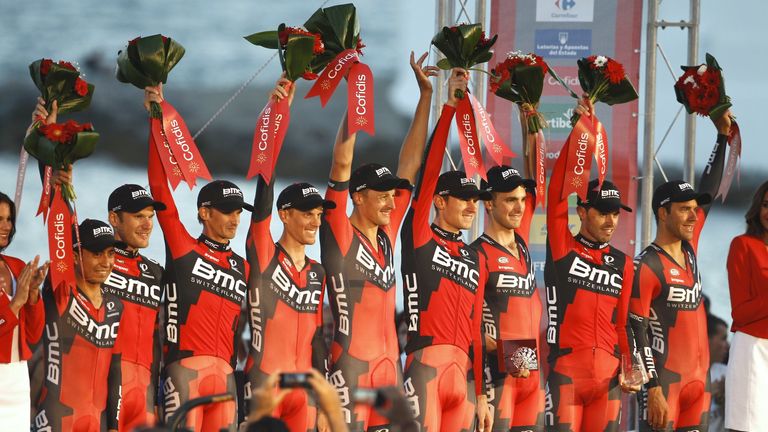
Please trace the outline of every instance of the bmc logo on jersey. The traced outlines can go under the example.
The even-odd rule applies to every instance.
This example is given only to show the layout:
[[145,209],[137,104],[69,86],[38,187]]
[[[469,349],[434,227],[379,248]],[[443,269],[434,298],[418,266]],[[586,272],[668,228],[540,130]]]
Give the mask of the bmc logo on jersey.
[[380,266],[362,244],[360,244],[357,251],[356,258],[357,262],[365,269],[373,273],[375,277],[381,279],[381,281],[385,283],[391,280],[395,270],[390,266],[383,268]]
[[700,301],[701,295],[701,285],[697,282],[692,288],[688,288],[676,286],[670,286],[667,299],[668,302],[677,304],[677,307],[687,309],[692,309],[697,307]]
[[111,272],[104,284],[107,287],[122,291],[142,297],[151,299],[157,302],[161,302],[161,288],[157,285],[149,285],[139,280],[132,278],[128,278],[115,272]]
[[[449,254],[438,246],[435,250],[432,261],[436,265],[447,270],[452,274],[464,279],[467,279],[476,285],[479,280],[479,272],[475,269],[471,269],[467,263],[455,259]],[[462,248],[462,252],[465,252]]]
[[119,321],[110,324],[108,323],[100,324],[93,320],[77,301],[73,299],[70,304],[68,312],[72,318],[81,328],[86,334],[85,334],[91,341],[100,345],[111,342],[117,337],[119,325]]
[[529,292],[534,284],[533,282],[534,276],[531,272],[524,277],[519,275],[513,274],[501,273],[499,275],[496,287],[500,289],[515,289]]
[[245,297],[246,293],[246,285],[245,281],[239,278],[237,279],[233,276],[224,272],[216,268],[198,256],[192,270],[192,274],[210,282],[215,285],[233,292],[240,296]]
[[569,270],[569,274],[581,279],[586,279],[594,283],[602,285],[609,285],[620,290],[622,287],[622,274],[618,273],[614,273],[595,267],[589,263],[580,259],[579,257],[575,257],[573,262]]
[[281,266],[276,266],[271,278],[272,282],[292,300],[299,305],[319,305],[321,291],[308,289],[300,290],[283,271]]

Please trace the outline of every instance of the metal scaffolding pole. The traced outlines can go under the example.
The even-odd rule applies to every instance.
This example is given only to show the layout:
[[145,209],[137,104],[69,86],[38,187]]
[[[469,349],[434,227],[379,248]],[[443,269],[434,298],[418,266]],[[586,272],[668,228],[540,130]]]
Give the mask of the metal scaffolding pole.
[[655,150],[654,140],[655,114],[656,70],[656,57],[658,0],[648,0],[648,6],[646,40],[646,65],[645,88],[643,164],[641,190],[641,206],[642,210],[641,227],[641,248],[645,248],[651,241],[653,216],[652,209],[652,198],[654,179],[654,166],[653,166]]
[[[696,115],[687,115],[685,122],[685,131],[684,180],[695,187],[695,149],[696,127]],[[694,65],[699,63],[698,56],[699,25],[700,19],[700,0],[690,0],[690,13],[688,31],[688,50],[687,65]]]
[[[486,101],[486,87],[487,77],[481,72],[472,72],[474,76],[471,91],[478,101],[484,106]],[[484,230],[484,217],[485,215],[483,202],[478,202],[478,212],[469,231],[469,238],[473,240],[478,237]],[[479,23],[485,27],[486,19],[486,0],[475,0],[475,22]],[[475,66],[487,71],[487,63]],[[475,179],[477,183],[480,187],[480,179],[477,175]]]

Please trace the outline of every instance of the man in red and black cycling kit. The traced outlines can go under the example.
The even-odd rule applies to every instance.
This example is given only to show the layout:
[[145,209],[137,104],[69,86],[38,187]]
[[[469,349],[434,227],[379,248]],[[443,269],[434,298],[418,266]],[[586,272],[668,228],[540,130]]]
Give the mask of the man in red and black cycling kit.
[[[50,277],[46,281],[43,293],[45,310],[44,351],[43,356],[45,376],[43,388],[32,427],[32,431],[80,431],[97,432],[117,430],[121,395],[120,357],[114,347],[120,325],[122,304],[115,296],[103,291],[102,286],[112,269],[114,261],[114,247],[126,247],[123,243],[116,240],[111,227],[103,222],[86,218],[79,226],[79,243],[75,243],[73,251],[65,251],[74,254],[76,287],[71,287],[63,283],[53,288]],[[77,238],[73,228],[72,239]]]
[[[578,235],[572,236],[568,224],[568,199],[562,198],[567,152],[562,150],[551,175],[547,204],[547,252],[545,272],[548,324],[546,336],[550,351],[547,383],[552,400],[553,425],[547,424],[548,429],[559,431],[618,431],[620,417],[621,393],[619,366],[622,354],[628,358],[627,319],[633,272],[632,260],[625,254],[609,244],[618,223],[620,210],[631,211],[621,200],[619,190],[607,179],[599,187],[597,179],[589,182],[586,200],[579,199],[577,210],[581,224]],[[590,103],[589,108],[580,105],[578,111],[581,115],[589,115],[592,111]]]
[[[324,370],[327,353],[322,331],[323,327],[322,309],[325,272],[321,264],[305,255],[305,246],[315,244],[323,210],[335,207],[334,203],[323,199],[316,188],[308,183],[295,183],[285,188],[279,195],[277,201],[278,216],[283,224],[283,234],[275,243],[270,232],[275,176],[268,184],[258,175],[251,222],[246,244],[247,256],[251,271],[248,287],[248,298],[251,341],[245,372],[247,377],[244,392],[246,401],[251,401],[251,392],[260,388],[274,372],[309,372],[311,368]],[[282,420],[291,431],[315,431],[317,410],[304,388],[290,390],[271,415]],[[279,99],[286,98],[291,104],[295,91],[295,85],[282,77],[269,97]]]
[[[468,72],[454,68],[449,79],[448,100],[444,107],[428,146],[426,158],[411,207],[405,219],[401,233],[402,251],[403,294],[408,314],[408,339],[405,349],[407,356],[404,374],[404,390],[422,430],[433,432],[442,430],[461,431],[471,430],[476,413],[479,419],[478,431],[490,430],[492,419],[488,408],[483,382],[484,347],[481,327],[483,298],[483,286],[479,284],[482,255],[463,242],[461,230],[469,228],[476,215],[478,199],[488,199],[490,194],[477,188],[475,182],[460,171],[450,171],[439,175],[451,123],[457,102],[455,90],[466,90]],[[430,212],[433,205],[437,209],[434,223],[430,224]]]
[[544,424],[544,404],[545,396],[543,376],[539,369],[508,372],[503,363],[499,363],[497,350],[504,348],[496,342],[511,341],[533,341],[538,354],[542,304],[536,284],[535,275],[527,245],[530,227],[535,207],[534,182],[528,179],[523,179],[517,170],[505,165],[492,167],[487,173],[488,180],[482,182],[481,187],[491,193],[492,199],[483,202],[488,216],[485,232],[471,244],[484,256],[485,267],[480,270],[481,283],[484,287],[485,302],[483,320],[488,365],[485,370],[485,382],[488,399],[494,416],[493,431],[542,431]]
[[709,392],[709,351],[706,314],[701,300],[702,286],[696,256],[698,243],[713,194],[717,192],[724,166],[726,144],[731,125],[730,112],[725,112],[722,117],[713,120],[718,131],[716,143],[706,168],[700,180],[701,193],[696,193],[691,185],[683,181],[671,181],[663,184],[654,191],[652,204],[657,223],[656,239],[639,254],[636,260],[635,278],[630,306],[630,321],[636,342],[650,376],[650,380],[640,398],[641,430],[707,431],[711,396]]
[[[181,223],[157,149],[150,145],[148,174],[151,192],[156,199],[166,205],[168,209],[157,212],[157,217],[163,232],[166,245],[165,288],[166,309],[164,327],[165,333],[162,389],[164,400],[164,421],[168,420],[185,401],[203,396],[226,392],[236,394],[234,371],[236,359],[236,345],[241,338],[237,332],[241,307],[246,297],[249,268],[246,261],[230,249],[230,241],[235,235],[243,209],[252,211],[252,206],[244,202],[242,191],[233,183],[223,180],[215,180],[202,187],[197,197],[198,219],[203,224],[203,232],[198,238],[192,237]],[[196,431],[218,431],[223,428],[234,432],[236,425],[236,402],[229,401],[194,409],[186,416],[186,424]],[[161,87],[146,87],[145,108],[152,102],[162,102]]]
[[103,285],[104,290],[120,299],[123,307],[120,330],[115,347],[121,358],[122,392],[122,402],[119,421],[119,429],[129,431],[137,427],[154,425],[156,421],[156,401],[159,366],[160,347],[158,313],[161,304],[163,269],[157,262],[140,254],[139,250],[148,246],[156,210],[164,210],[167,206],[155,200],[143,187],[133,184],[125,184],[114,190],[108,198],[108,221],[115,231],[115,237],[126,244],[125,248],[115,247],[114,268]]
[[[386,167],[373,163],[364,164],[351,173],[356,135],[347,133],[347,116],[342,119],[336,139],[326,199],[335,203],[336,207],[325,212],[320,230],[322,261],[327,273],[328,292],[334,323],[329,379],[339,392],[346,423],[352,431],[387,430],[390,422],[366,404],[353,405],[352,398],[357,389],[402,385],[398,340],[395,326],[396,284],[394,253],[397,232],[407,209],[411,195],[410,189],[420,166],[426,139],[432,88],[428,77],[436,73],[433,67],[422,67],[426,52],[417,62],[411,52],[411,62],[420,90],[420,97],[411,127],[402,145],[396,177]],[[347,202],[351,195],[353,207],[351,216],[347,216]]]

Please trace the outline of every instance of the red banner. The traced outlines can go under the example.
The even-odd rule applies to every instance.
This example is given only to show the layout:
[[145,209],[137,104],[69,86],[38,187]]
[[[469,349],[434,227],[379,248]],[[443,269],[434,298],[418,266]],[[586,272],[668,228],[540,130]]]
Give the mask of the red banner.
[[341,81],[351,67],[359,61],[358,55],[355,49],[349,49],[342,52],[327,65],[305,97],[308,98],[319,96],[323,108],[330,99]]
[[50,272],[52,287],[56,289],[61,284],[74,288],[76,284],[74,269],[73,246],[71,231],[72,231],[72,217],[68,206],[61,193],[60,186],[55,186],[48,222],[48,233],[50,261]]
[[491,120],[490,116],[482,105],[476,99],[473,95],[468,94],[475,118],[479,123],[479,133],[485,146],[487,153],[493,160],[496,166],[504,164],[503,158],[514,158],[517,156],[506,144],[496,130]]
[[44,171],[42,182],[42,191],[36,216],[42,214],[44,224],[49,213],[49,209],[51,201],[51,189],[52,167],[48,166],[45,166]]
[[483,164],[478,138],[476,124],[471,104],[469,98],[465,97],[458,102],[456,109],[456,124],[458,128],[459,142],[460,147],[465,170],[467,177],[471,178],[477,175],[486,180],[486,173]]
[[271,99],[260,113],[254,133],[250,163],[246,178],[249,179],[260,174],[268,184],[271,180],[276,163],[290,120],[290,111],[286,98],[279,101]]
[[160,104],[162,108],[163,116],[163,130],[168,144],[184,179],[191,189],[195,186],[197,177],[207,180],[211,180],[212,178],[202,157],[182,117],[168,101],[162,101]]
[[595,157],[598,176],[598,183],[601,188],[607,174],[608,164],[608,158],[609,154],[608,150],[607,135],[605,130],[602,124],[594,114],[593,123],[595,130]]
[[734,121],[732,123],[730,133],[728,138],[729,150],[729,155],[718,191],[715,198],[722,197],[720,201],[724,202],[727,196],[734,177],[734,176],[739,177],[739,162],[741,154],[742,142],[738,124]]
[[349,74],[348,101],[348,126],[349,134],[353,134],[360,130],[367,132],[371,136],[375,134],[374,95],[374,87],[373,76],[369,67],[362,63],[355,63],[350,69]]
[[170,184],[171,188],[175,190],[179,183],[184,179],[181,171],[177,163],[169,145],[164,135],[161,119],[155,118],[150,118],[150,145],[156,148],[162,162],[165,174]]
[[571,193],[576,192],[581,199],[586,199],[587,186],[589,179],[592,159],[595,151],[595,136],[592,121],[585,116],[581,116],[568,137],[562,150],[567,152],[566,167],[561,199],[565,201]]
[[536,170],[535,174],[536,190],[536,205],[546,209],[546,142],[544,137],[543,130],[540,129],[535,135],[535,160]]

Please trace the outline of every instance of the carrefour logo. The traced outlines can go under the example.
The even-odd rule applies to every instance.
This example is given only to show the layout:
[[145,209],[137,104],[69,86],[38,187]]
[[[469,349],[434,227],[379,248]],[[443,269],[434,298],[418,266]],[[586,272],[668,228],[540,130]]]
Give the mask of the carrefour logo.
[[594,9],[594,0],[536,0],[536,21],[561,22],[589,22],[593,21]]

